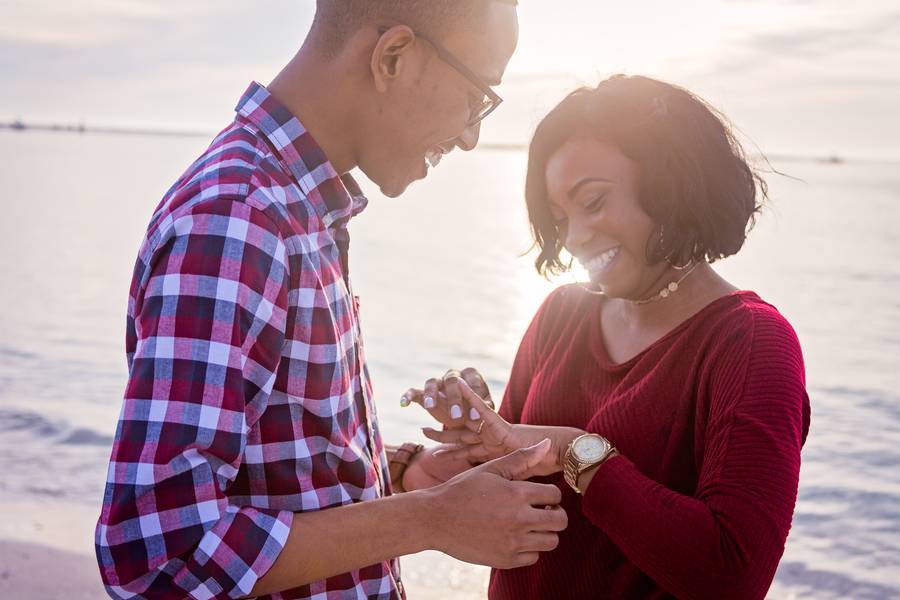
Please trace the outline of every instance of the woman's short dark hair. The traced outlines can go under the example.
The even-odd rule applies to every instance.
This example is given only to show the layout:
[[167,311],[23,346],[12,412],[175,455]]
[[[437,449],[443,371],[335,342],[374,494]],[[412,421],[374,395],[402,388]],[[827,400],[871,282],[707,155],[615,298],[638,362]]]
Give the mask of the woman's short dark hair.
[[646,77],[615,75],[593,88],[581,88],[571,93],[541,121],[530,144],[526,185],[526,201],[533,238],[540,252],[535,263],[539,272],[545,275],[567,271],[571,264],[560,257],[563,244],[556,221],[550,211],[545,178],[547,162],[569,139],[585,135],[613,145],[639,167],[639,205],[657,224],[656,230],[647,243],[647,261],[651,266],[665,260],[676,266],[703,259],[711,262],[734,254],[740,250],[767,194],[767,184],[749,164],[725,117],[702,99],[682,88]]

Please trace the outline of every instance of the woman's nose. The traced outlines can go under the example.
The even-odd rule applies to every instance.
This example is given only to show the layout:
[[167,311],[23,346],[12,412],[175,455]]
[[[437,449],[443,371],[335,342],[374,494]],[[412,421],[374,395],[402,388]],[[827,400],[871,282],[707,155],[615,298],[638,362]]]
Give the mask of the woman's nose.
[[567,250],[573,254],[577,255],[582,248],[589,242],[593,235],[589,227],[584,224],[581,219],[570,219],[567,224],[564,241]]

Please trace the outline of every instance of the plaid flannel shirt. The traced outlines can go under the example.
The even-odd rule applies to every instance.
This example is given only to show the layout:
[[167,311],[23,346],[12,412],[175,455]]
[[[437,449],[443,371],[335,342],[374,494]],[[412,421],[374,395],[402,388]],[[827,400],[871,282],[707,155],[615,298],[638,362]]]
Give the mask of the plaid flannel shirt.
[[[136,263],[129,301],[126,341],[129,377],[110,462],[101,515],[96,530],[96,553],[107,592],[114,598],[230,598],[247,595],[283,549],[294,513],[319,510],[390,495],[387,461],[378,428],[364,356],[356,302],[347,276],[348,220],[367,204],[353,181],[337,174],[304,126],[256,82],[239,101],[236,118],[168,192],[153,216]],[[395,598],[402,595],[397,560],[375,565],[286,592],[279,598]]]

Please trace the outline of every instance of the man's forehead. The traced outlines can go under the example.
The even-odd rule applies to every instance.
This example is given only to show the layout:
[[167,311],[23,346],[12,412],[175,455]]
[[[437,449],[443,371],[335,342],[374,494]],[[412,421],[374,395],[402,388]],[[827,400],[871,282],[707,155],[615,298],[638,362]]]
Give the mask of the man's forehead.
[[490,85],[499,85],[507,64],[515,49],[518,41],[518,22],[514,1],[493,0],[485,15],[485,22],[475,30],[462,32],[452,40],[460,50],[460,58],[464,60],[477,75]]

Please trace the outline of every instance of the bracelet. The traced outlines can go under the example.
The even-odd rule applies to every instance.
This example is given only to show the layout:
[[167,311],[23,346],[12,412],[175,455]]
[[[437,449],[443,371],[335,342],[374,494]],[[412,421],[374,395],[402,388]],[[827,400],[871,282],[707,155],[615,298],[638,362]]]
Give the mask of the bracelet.
[[389,455],[389,471],[392,488],[395,492],[405,492],[402,483],[405,472],[415,455],[424,450],[424,444],[406,443],[398,447],[394,446],[388,446],[387,448]]

